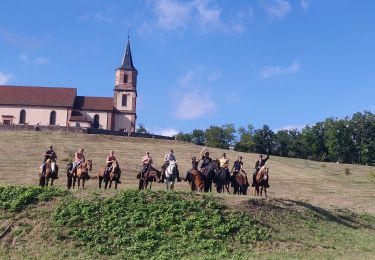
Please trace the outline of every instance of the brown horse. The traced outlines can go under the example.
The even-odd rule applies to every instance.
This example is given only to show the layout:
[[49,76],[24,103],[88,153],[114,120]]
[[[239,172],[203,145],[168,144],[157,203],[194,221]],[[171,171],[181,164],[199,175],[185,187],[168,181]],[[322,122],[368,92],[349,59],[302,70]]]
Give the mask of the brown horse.
[[[264,189],[265,197],[267,197],[267,188],[269,187],[268,183],[269,177],[269,168],[265,166],[262,166],[260,170],[258,172],[256,176],[256,180],[255,187],[253,193],[254,197],[256,192],[257,197],[258,195],[262,196],[263,191]],[[259,187],[261,187],[261,189],[259,192]]]
[[69,190],[71,187],[75,188],[75,184],[78,178],[78,190],[80,187],[80,182],[82,179],[82,189],[84,189],[85,181],[88,179],[90,179],[89,172],[90,171],[92,170],[92,160],[88,160],[84,162],[72,173],[70,170],[72,168],[72,164],[70,163],[68,164],[67,169],[67,174],[68,182],[67,186]]
[[242,195],[246,195],[247,193],[248,185],[249,187],[247,176],[244,172],[236,172],[238,173],[234,173],[232,177],[232,185],[234,188],[234,194]]
[[[118,185],[121,172],[121,170],[117,161],[114,161],[112,165],[112,169],[109,173],[105,174],[105,168],[101,169],[97,176],[96,176],[92,178],[93,180],[98,179],[99,183],[99,187],[101,190],[102,182],[103,180],[105,184],[104,187],[106,190],[108,186],[109,190],[110,189],[113,181],[115,181],[115,189],[117,189],[117,185]],[[109,187],[108,185],[109,182]]]
[[138,176],[140,176],[139,185],[139,190],[142,190],[147,189],[148,184],[150,183],[149,189],[151,190],[152,184],[155,181],[160,182],[161,180],[161,174],[162,172],[158,170],[151,166],[149,166],[148,170],[144,173],[142,173]]
[[39,180],[39,186],[44,187],[49,185],[49,181],[51,178],[51,186],[53,186],[53,183],[56,178],[57,174],[56,170],[57,170],[56,162],[55,162],[50,159],[49,159],[46,161],[45,172],[44,176],[42,173],[42,169],[40,170],[39,175],[40,179]]
[[192,169],[189,175],[188,173],[184,180],[187,181],[188,181],[192,191],[196,191],[201,192],[204,190],[205,184],[204,182],[202,173],[198,170],[196,169]]

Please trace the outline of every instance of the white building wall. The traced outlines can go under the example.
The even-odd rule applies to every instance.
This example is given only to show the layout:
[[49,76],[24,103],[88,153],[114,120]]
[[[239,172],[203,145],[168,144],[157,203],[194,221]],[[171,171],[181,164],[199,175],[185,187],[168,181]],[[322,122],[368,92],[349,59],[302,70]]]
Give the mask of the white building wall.
[[99,128],[106,129],[110,129],[111,127],[109,124],[107,127],[108,114],[107,112],[95,111],[90,111],[80,110],[81,114],[86,117],[86,118],[92,122],[94,121],[94,117],[96,114],[99,115]]
[[[133,100],[133,96],[134,98],[136,96],[135,92],[118,92],[118,94],[116,96],[116,104],[117,104],[116,108],[121,111],[124,110],[131,111],[132,109],[133,103],[132,105]],[[127,106],[122,106],[122,97],[123,95],[127,95]]]
[[126,129],[129,133],[131,129],[131,115],[114,114],[116,115],[114,116],[115,122],[115,129],[113,130],[118,131]]
[[37,125],[38,123],[41,125],[49,125],[50,121],[50,115],[52,111],[56,112],[56,125],[61,126],[66,126],[67,124],[68,108],[59,108],[37,107],[25,107],[5,106],[7,107],[0,106],[0,121],[3,115],[10,115],[14,116],[13,120],[13,124],[19,124],[20,116],[20,111],[25,109],[26,114],[26,118],[25,123],[29,125]]

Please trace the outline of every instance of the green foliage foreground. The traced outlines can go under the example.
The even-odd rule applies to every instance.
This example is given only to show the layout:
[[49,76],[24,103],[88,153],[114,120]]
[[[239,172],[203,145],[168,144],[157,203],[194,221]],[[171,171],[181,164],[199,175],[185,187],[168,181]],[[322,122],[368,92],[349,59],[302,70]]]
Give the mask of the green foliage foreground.
[[199,196],[194,194],[177,192],[160,192],[125,190],[115,197],[107,198],[97,198],[93,200],[80,200],[68,198],[61,203],[54,211],[53,218],[57,226],[59,239],[73,239],[81,241],[82,245],[88,246],[101,254],[109,255],[113,254],[127,258],[175,258],[200,256],[205,255],[216,258],[235,255],[240,256],[246,248],[242,245],[269,238],[268,231],[257,223],[249,214],[229,211],[223,204],[219,203],[209,196]]
[[24,186],[0,186],[0,209],[9,210],[13,212],[16,212],[21,210],[30,204],[36,203],[40,201],[48,201],[55,197],[66,195],[66,191],[55,188],[28,187]]

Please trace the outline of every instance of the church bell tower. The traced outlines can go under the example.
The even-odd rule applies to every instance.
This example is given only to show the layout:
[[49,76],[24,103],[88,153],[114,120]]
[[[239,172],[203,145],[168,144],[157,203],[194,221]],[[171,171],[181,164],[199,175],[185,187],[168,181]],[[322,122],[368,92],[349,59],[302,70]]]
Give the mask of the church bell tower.
[[114,102],[115,111],[114,112],[114,120],[112,120],[112,129],[119,131],[135,132],[137,114],[136,116],[136,112],[137,84],[137,78],[138,72],[134,66],[133,63],[130,45],[130,41],[128,36],[127,47],[120,67],[116,69],[115,74]]

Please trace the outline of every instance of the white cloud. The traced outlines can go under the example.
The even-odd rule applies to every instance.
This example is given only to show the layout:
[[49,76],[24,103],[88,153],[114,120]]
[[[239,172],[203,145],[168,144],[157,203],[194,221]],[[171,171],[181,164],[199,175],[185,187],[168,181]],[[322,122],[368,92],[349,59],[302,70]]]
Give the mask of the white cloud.
[[274,76],[286,74],[295,73],[299,71],[301,67],[301,66],[298,60],[295,60],[291,65],[286,67],[276,66],[264,66],[260,73],[260,76],[264,78],[268,78]]
[[12,78],[13,76],[10,74],[6,74],[2,72],[0,72],[0,85],[4,85],[8,83]]
[[300,0],[300,4],[303,9],[306,10],[308,9],[310,4],[310,0]]
[[282,130],[291,130],[298,129],[296,130],[300,131],[307,125],[300,124],[302,125],[287,125],[278,129],[275,130],[275,132]]
[[157,22],[158,26],[164,29],[169,30],[173,30],[183,27],[181,28],[187,27],[187,24],[191,18],[191,12],[192,6],[188,3],[183,3],[173,0],[162,0],[156,1],[155,8],[155,12],[157,16]]
[[44,65],[49,63],[51,61],[47,58],[43,57],[39,57],[34,60],[34,64],[40,65]]
[[[233,20],[224,22],[222,16],[222,9],[211,0],[193,0],[189,1],[171,0],[154,1],[154,12],[156,16],[156,21],[157,27],[167,31],[173,31],[187,28],[192,26],[198,27],[200,31],[206,32],[215,30],[219,31],[239,33],[244,31],[245,27],[242,22],[248,16],[237,17],[237,20]],[[148,25],[148,23],[144,23],[142,26]]]
[[169,137],[177,135],[179,131],[175,130],[177,129],[170,128],[166,128],[168,129],[163,129],[159,131],[160,135],[165,136],[171,136]]
[[27,55],[21,53],[20,55],[19,53],[19,59],[21,62],[28,63],[29,61],[29,59]]
[[184,120],[188,120],[200,118],[212,112],[216,109],[216,105],[210,96],[201,92],[200,90],[196,90],[182,95],[177,105],[175,114],[176,118]]
[[285,18],[291,10],[291,6],[288,0],[273,0],[271,4],[265,5],[265,9],[269,16],[274,18],[281,19]]

